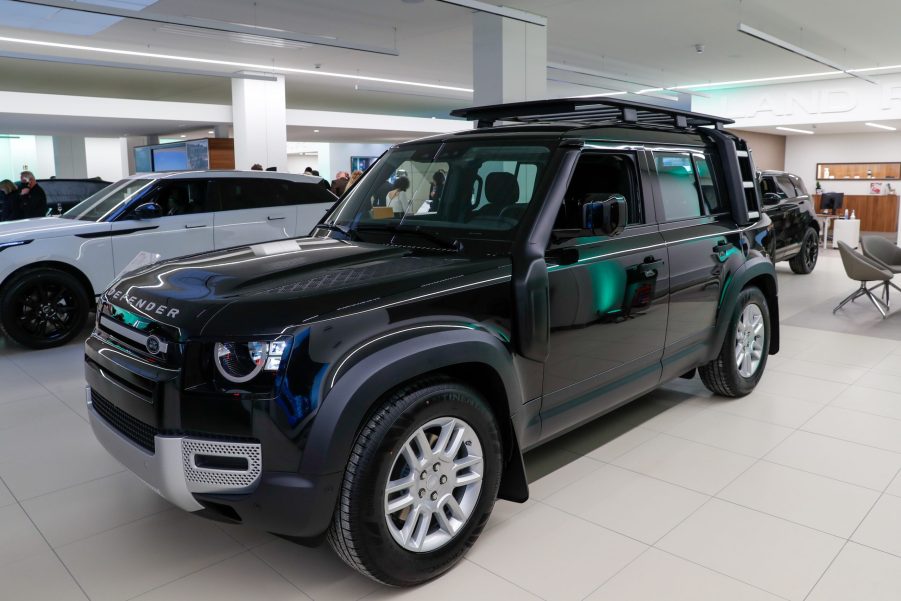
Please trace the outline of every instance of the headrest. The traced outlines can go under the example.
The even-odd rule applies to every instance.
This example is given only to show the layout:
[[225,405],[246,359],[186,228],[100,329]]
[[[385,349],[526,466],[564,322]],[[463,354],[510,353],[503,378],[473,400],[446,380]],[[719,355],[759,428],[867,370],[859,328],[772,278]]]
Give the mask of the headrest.
[[519,187],[515,174],[504,172],[493,172],[487,175],[485,183],[485,196],[488,202],[492,204],[507,205],[515,204],[519,198]]

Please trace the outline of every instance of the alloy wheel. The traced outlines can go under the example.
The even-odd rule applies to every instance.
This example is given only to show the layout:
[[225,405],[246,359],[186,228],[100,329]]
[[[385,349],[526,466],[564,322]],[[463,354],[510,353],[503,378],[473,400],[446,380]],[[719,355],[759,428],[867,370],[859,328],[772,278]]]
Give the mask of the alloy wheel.
[[76,293],[60,282],[46,281],[37,281],[32,285],[24,287],[16,300],[17,310],[17,319],[21,328],[30,335],[48,340],[64,336],[68,333],[75,322],[74,313],[77,309]]
[[749,378],[755,374],[760,365],[764,346],[765,328],[762,311],[758,305],[750,303],[743,310],[737,322],[735,336],[735,360],[740,375],[744,378]]

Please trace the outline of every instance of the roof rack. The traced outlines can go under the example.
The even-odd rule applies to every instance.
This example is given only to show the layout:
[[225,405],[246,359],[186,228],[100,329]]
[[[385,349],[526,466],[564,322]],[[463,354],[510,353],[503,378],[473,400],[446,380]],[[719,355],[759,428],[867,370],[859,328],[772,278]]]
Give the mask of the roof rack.
[[620,99],[596,98],[571,98],[530,101],[459,109],[451,112],[452,116],[460,117],[477,122],[477,128],[491,127],[498,121],[529,123],[567,123],[577,125],[596,125],[616,123],[628,123],[666,126],[681,129],[710,126],[720,129],[725,125],[733,123],[730,119]]

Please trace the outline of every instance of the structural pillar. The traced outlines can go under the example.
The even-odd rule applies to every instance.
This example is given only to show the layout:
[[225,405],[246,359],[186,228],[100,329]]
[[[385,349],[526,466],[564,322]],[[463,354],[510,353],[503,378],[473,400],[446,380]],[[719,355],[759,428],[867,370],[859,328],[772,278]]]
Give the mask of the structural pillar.
[[87,167],[85,138],[81,136],[53,136],[53,147],[55,174],[56,178],[87,178]]
[[235,157],[235,168],[241,170],[248,170],[254,163],[259,163],[265,168],[274,167],[279,171],[287,171],[287,148],[285,82],[283,76],[278,76],[275,81],[248,79],[232,79],[232,103]]
[[546,98],[547,88],[547,27],[489,13],[475,12],[473,16],[473,71],[474,105],[485,105]]

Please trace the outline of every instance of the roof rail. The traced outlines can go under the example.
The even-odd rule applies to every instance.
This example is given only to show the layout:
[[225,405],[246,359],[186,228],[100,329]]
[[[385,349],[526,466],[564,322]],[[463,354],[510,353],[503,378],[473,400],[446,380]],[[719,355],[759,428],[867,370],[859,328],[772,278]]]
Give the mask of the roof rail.
[[725,125],[733,123],[730,119],[643,103],[611,98],[570,98],[530,101],[459,109],[452,111],[450,115],[477,122],[477,128],[491,127],[498,121],[529,123],[567,123],[577,125],[604,125],[614,123],[625,123],[659,125],[682,129],[710,126],[720,129]]

